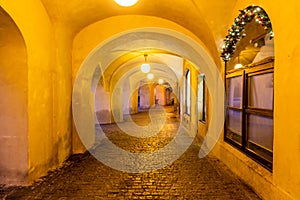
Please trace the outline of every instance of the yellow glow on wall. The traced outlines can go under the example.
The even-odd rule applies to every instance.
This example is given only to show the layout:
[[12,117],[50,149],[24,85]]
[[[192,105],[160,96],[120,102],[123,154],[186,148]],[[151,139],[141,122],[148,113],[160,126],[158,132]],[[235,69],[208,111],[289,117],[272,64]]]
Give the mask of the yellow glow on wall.
[[125,7],[129,7],[134,5],[139,1],[137,0],[113,0],[119,5]]
[[164,80],[163,79],[159,79],[158,82],[159,84],[163,84],[164,82]]

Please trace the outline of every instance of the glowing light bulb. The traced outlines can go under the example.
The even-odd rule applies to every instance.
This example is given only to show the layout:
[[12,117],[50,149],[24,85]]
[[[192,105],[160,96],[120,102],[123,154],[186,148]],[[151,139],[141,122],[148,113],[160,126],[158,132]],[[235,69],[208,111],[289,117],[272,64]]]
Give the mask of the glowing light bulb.
[[150,72],[151,67],[150,66],[148,63],[145,63],[141,65],[141,71],[144,73],[146,73]]
[[164,82],[164,80],[163,79],[159,79],[158,82],[159,84],[163,84]]
[[134,5],[139,1],[137,0],[113,0],[119,5],[125,7],[129,7]]
[[235,65],[234,68],[234,69],[238,69],[242,67],[243,67],[243,65],[239,63]]
[[155,77],[154,76],[152,73],[148,73],[150,74],[147,74],[147,78],[150,80],[151,80]]

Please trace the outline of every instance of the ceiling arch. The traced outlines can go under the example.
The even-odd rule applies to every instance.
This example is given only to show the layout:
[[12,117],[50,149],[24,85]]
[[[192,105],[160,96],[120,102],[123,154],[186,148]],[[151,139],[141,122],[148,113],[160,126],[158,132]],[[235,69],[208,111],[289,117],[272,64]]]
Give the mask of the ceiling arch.
[[151,73],[155,75],[153,80],[148,80],[147,78],[147,74],[146,74],[142,72],[141,73],[140,66],[135,63],[131,64],[126,64],[123,66],[121,66],[119,70],[112,76],[111,83],[110,91],[113,91],[117,86],[117,88],[122,86],[125,80],[126,81],[130,82],[131,87],[133,90],[137,89],[140,85],[142,83],[157,83],[159,78],[163,78],[166,82],[170,83],[171,87],[175,90],[177,90],[178,81],[178,77],[177,77],[175,72],[169,67],[167,65],[161,64],[155,63],[157,64],[150,63],[151,65]]
[[[102,29],[113,29],[117,27],[128,27],[127,30],[129,30],[132,23],[135,23],[144,17],[148,17],[148,19],[141,22],[141,27],[145,27],[156,26],[152,19],[149,22],[149,18],[158,18],[162,20],[166,20],[176,24],[191,32],[206,44],[210,54],[214,56],[215,62],[219,62],[219,41],[224,37],[230,17],[230,14],[234,6],[236,1],[225,2],[223,1],[217,1],[209,2],[202,0],[199,1],[189,0],[184,1],[180,0],[173,0],[149,1],[145,0],[141,1],[135,6],[128,8],[122,8],[114,3],[113,0],[90,0],[86,1],[74,0],[70,2],[55,0],[41,0],[44,6],[49,14],[50,18],[54,25],[67,28],[73,37],[90,25],[112,18],[118,18],[119,22],[115,24],[108,24],[108,26]],[[133,20],[129,21],[123,20],[129,16],[136,16]]]
[[[104,86],[105,90],[109,92],[116,82],[123,77],[127,77],[136,73],[141,72],[140,74],[146,76],[146,75],[140,71],[140,66],[144,61],[144,57],[141,55],[132,55],[129,53],[122,56],[131,58],[131,60],[127,59],[129,58],[123,59],[120,58],[116,60],[129,60],[121,65],[117,65],[120,63],[115,61],[103,72],[101,77],[102,81],[100,81]],[[164,73],[168,75],[168,79],[174,82],[178,82],[182,75],[182,68],[183,60],[181,57],[170,54],[164,53],[155,53],[159,51],[154,51],[149,54],[147,62],[151,65],[151,72],[157,77],[161,77]],[[165,52],[164,50],[159,52]],[[140,52],[137,53],[140,54]]]

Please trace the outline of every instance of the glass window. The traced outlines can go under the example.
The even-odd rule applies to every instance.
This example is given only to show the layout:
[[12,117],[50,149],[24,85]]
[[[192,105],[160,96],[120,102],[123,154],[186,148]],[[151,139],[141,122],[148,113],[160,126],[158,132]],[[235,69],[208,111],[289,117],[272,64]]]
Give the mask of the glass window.
[[[227,76],[227,110],[225,139],[259,162],[268,169],[272,169],[273,149],[273,93],[274,89],[273,78],[274,75],[273,70],[273,65],[267,64],[263,64],[259,66],[254,67],[249,70],[245,69],[241,69],[238,73]],[[242,100],[245,96],[246,101]]]
[[262,116],[251,114],[249,114],[248,117],[248,141],[256,144],[271,151],[273,150],[273,119],[269,117]]
[[253,76],[250,76],[248,80],[248,85],[249,89],[248,90],[249,93],[248,98],[248,105],[249,107],[253,107],[273,110],[273,73],[264,73],[266,74],[261,74]]
[[232,110],[228,110],[227,115],[227,137],[240,144],[242,144],[242,112],[240,111]]
[[241,108],[242,106],[242,98],[243,90],[242,85],[243,81],[242,76],[236,76],[238,77],[229,78],[228,83],[228,99],[227,97],[228,104],[230,107],[234,107]]
[[206,93],[205,76],[204,74],[200,74],[198,77],[198,120],[204,122],[206,121]]
[[191,93],[190,89],[191,91],[190,82],[190,72],[191,71],[187,70],[186,75],[186,88],[185,86],[186,92],[186,112],[189,116],[190,114],[190,110],[191,98],[190,91]]

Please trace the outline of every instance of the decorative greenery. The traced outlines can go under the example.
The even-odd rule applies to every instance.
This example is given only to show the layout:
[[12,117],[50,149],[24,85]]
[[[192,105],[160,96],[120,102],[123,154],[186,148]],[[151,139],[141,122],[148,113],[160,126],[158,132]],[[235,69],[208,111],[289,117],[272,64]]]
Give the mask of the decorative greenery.
[[250,22],[254,19],[260,24],[262,25],[268,34],[269,34],[272,39],[274,35],[272,28],[271,22],[267,14],[261,7],[252,5],[243,10],[240,10],[240,15],[236,18],[235,18],[234,22],[231,27],[228,31],[228,34],[224,40],[224,43],[221,56],[225,62],[231,59],[232,56],[235,50],[237,44],[242,38],[246,36],[245,29],[245,25]]

